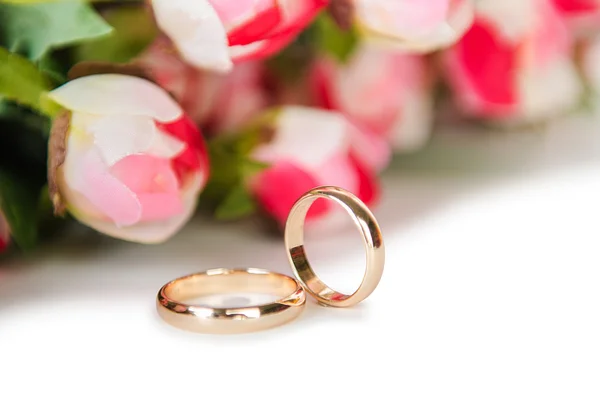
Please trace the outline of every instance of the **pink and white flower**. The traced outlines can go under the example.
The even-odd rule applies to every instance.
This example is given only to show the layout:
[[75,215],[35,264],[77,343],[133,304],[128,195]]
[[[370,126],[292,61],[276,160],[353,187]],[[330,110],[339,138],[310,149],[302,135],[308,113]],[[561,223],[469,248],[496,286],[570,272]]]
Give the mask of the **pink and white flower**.
[[459,39],[469,27],[473,18],[473,0],[429,0],[425,1],[403,0],[354,0],[354,4],[358,27],[365,36],[378,42],[396,47],[422,52],[427,52],[451,45]]
[[247,60],[264,58],[277,52],[291,42],[312,20],[326,4],[328,0],[173,0],[151,0],[156,20],[159,27],[172,41],[186,61],[195,67],[216,70],[222,72],[231,70],[233,63]]
[[179,56],[168,49],[164,42],[160,40],[151,45],[148,50],[136,61],[147,70],[152,78],[178,101],[188,116],[199,125],[208,127],[214,131],[234,130],[248,121],[266,107],[269,99],[263,84],[264,65],[257,61],[247,62],[236,66],[231,73],[224,75],[205,70],[201,70],[193,67],[184,62]]
[[477,4],[477,14],[474,24],[461,40],[445,54],[445,71],[459,105],[464,112],[472,116],[515,121],[538,121],[555,115],[575,106],[580,99],[583,90],[573,58],[573,47],[570,33],[556,10],[548,0],[507,0],[502,2],[494,0],[480,0]]
[[[251,188],[264,211],[283,225],[295,201],[308,190],[323,185],[335,185],[351,191],[368,204],[372,204],[377,198],[378,186],[374,175],[355,158],[350,142],[355,128],[341,114],[312,108],[290,106],[279,109],[271,125],[263,126],[274,131],[271,140],[256,147],[251,156],[256,160],[271,166],[255,177],[251,184]],[[330,204],[320,200],[309,213],[309,219],[322,217],[331,210]]]
[[317,102],[322,107],[340,112],[361,131],[354,140],[357,156],[374,169],[381,170],[387,165],[390,155],[390,145],[398,152],[417,150],[428,141],[432,125],[433,115],[433,89],[427,61],[423,56],[405,53],[369,45],[362,44],[347,62],[341,63],[329,57],[317,60],[311,78]]
[[51,196],[58,210],[64,203],[73,216],[83,223],[105,234],[122,239],[144,243],[157,243],[168,239],[186,223],[195,210],[198,196],[208,177],[208,161],[203,139],[198,129],[171,97],[157,85],[141,78],[116,74],[105,74],[78,78],[49,93],[50,98],[67,110],[55,120],[50,153],[51,161],[50,174]]
[[588,35],[591,33],[600,31],[600,0],[552,0],[555,5],[566,19],[568,24],[577,35]]
[[7,249],[10,244],[11,239],[10,238],[10,228],[6,219],[1,210],[0,212],[0,254],[7,250]]

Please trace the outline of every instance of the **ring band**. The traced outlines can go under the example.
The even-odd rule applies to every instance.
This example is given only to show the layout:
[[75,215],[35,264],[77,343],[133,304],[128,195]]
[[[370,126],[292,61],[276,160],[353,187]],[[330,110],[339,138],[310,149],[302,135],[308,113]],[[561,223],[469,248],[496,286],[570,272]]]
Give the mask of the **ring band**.
[[[295,275],[305,290],[322,304],[335,307],[348,307],[359,303],[368,297],[376,288],[382,276],[385,259],[385,250],[381,230],[374,216],[365,204],[348,191],[335,187],[321,187],[309,191],[296,202],[291,211],[286,224],[285,233],[286,250]],[[330,288],[318,278],[307,259],[304,247],[304,225],[307,213],[314,202],[320,198],[329,199],[341,205],[353,219],[362,235],[366,250],[366,268],[363,280],[357,290],[351,295],[345,295]]]
[[[301,313],[305,304],[305,293],[299,283],[290,277],[260,269],[215,269],[204,272],[190,275],[173,280],[162,287],[157,295],[157,309],[160,316],[168,323],[176,327],[194,332],[220,334],[247,333],[271,328],[291,321]],[[283,297],[271,303],[250,307],[215,308],[201,305],[189,305],[181,302],[186,300],[223,293],[252,293],[269,294]]]

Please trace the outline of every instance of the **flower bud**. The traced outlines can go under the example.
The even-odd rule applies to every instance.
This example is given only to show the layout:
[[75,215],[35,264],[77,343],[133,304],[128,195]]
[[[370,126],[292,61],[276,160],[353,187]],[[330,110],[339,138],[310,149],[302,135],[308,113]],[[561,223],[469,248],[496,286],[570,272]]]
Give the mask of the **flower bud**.
[[328,0],[246,0],[242,1],[220,0],[151,0],[158,26],[171,40],[185,60],[190,64],[199,68],[216,70],[222,72],[230,71],[234,62],[245,60],[264,58],[277,52],[292,41],[311,21],[326,4]]
[[168,239],[184,225],[194,212],[199,194],[206,182],[208,174],[208,161],[204,143],[200,132],[171,97],[158,86],[142,78],[117,74],[105,74],[77,78],[49,93],[49,97],[65,109],[54,122],[50,144],[49,184],[51,198],[58,213],[66,209],[81,222],[107,235],[126,240],[144,243],[157,243]]
[[[341,187],[354,193],[366,203],[370,204],[374,202],[378,193],[377,182],[373,174],[358,161],[352,151],[351,138],[356,128],[339,113],[310,108],[289,106],[279,109],[275,117],[262,127],[271,133],[268,140],[255,148],[252,154],[254,160],[267,164],[268,168],[257,175],[251,183],[251,188],[265,212],[275,219],[280,225],[284,224],[295,201],[308,190],[323,185],[332,185]],[[309,214],[309,219],[317,218],[327,214],[331,209],[330,203],[320,201],[314,205]]]

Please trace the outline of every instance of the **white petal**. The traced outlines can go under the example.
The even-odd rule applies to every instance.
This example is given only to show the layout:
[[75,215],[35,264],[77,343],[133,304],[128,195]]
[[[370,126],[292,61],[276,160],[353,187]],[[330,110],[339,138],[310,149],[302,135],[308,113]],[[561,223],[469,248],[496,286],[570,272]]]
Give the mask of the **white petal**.
[[275,127],[276,133],[273,141],[257,148],[254,156],[258,161],[272,162],[283,160],[293,161],[297,164],[309,169],[318,167],[334,156],[349,150],[349,136],[347,130],[347,120],[339,113],[301,107],[291,106],[282,109]]
[[162,122],[170,122],[182,117],[182,111],[179,105],[161,88],[147,80],[132,76],[113,74],[105,74],[82,77],[69,82],[49,93],[50,98],[62,106],[72,111],[88,113],[98,115],[133,115],[150,117]]
[[94,136],[94,144],[99,150],[106,163],[111,166],[127,156],[135,154],[151,154],[157,157],[166,158],[172,158],[179,154],[185,147],[184,143],[158,130],[153,120],[147,117],[139,116],[115,115],[100,118],[86,126],[86,130]]
[[574,108],[583,96],[583,87],[576,67],[571,59],[564,57],[551,62],[543,67],[537,67],[524,70],[519,78],[519,84],[523,101],[521,113],[521,119],[533,121],[555,116]]
[[172,41],[186,61],[196,67],[210,69],[226,73],[232,69],[233,64],[229,55],[227,34],[222,23],[214,9],[207,0],[151,0],[158,26]]
[[177,156],[184,151],[187,146],[185,143],[165,133],[158,129],[153,141],[152,141],[150,146],[147,149],[145,153],[156,157],[165,158],[173,158]]
[[429,140],[433,128],[434,112],[434,101],[430,91],[424,88],[422,91],[415,91],[412,95],[410,99],[405,102],[401,116],[393,127],[391,133],[392,146],[396,152],[411,152],[421,149]]
[[261,41],[257,41],[246,45],[238,45],[229,47],[229,53],[231,58],[235,59],[244,57],[248,55],[253,54],[260,52],[263,48],[265,46],[269,43],[266,39]]
[[111,166],[129,155],[144,153],[149,147],[157,132],[156,127],[152,119],[146,117],[122,115],[114,115],[101,118],[87,126],[87,131],[94,136],[94,144],[99,150],[106,163]]

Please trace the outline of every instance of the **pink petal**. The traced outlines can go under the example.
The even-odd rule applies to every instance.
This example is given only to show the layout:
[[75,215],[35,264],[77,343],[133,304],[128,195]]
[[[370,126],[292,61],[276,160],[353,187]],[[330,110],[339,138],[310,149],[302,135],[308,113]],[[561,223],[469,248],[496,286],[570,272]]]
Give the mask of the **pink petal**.
[[119,226],[127,226],[135,224],[141,219],[142,213],[142,208],[135,194],[126,186],[109,172],[109,169],[96,150],[91,150],[82,157],[82,161],[80,165],[79,174],[71,188],[81,193],[103,214]]
[[[282,225],[285,224],[287,217],[295,202],[307,191],[319,186],[319,182],[310,174],[295,165],[291,163],[282,161],[263,172],[257,177],[253,184],[253,191],[258,201],[266,212]],[[328,204],[323,200],[318,200],[311,208],[309,212],[309,217],[313,218],[322,215],[328,211]]]
[[135,155],[124,158],[111,168],[111,174],[117,178],[135,193],[142,207],[142,215],[140,221],[146,221],[165,220],[179,214],[183,211],[180,195],[178,179],[171,167],[171,161],[145,155]]
[[375,174],[364,166],[351,155],[351,161],[355,168],[358,177],[359,185],[358,189],[355,193],[364,203],[370,206],[376,204],[379,199],[380,193],[380,187]]
[[0,210],[0,254],[7,249],[7,248],[10,243],[10,229],[5,217]]
[[228,31],[229,45],[246,45],[256,41],[260,41],[269,36],[269,33],[281,23],[282,19],[281,11],[275,0],[245,0],[233,2],[229,0],[210,0]]
[[352,192],[357,192],[359,185],[358,177],[355,168],[350,159],[347,153],[339,153],[326,161],[318,167],[318,171],[315,171],[314,174],[318,181],[319,185],[338,186]]
[[246,45],[230,46],[230,54],[234,62],[238,63],[246,61],[257,60],[263,59],[275,54],[292,42],[301,30],[294,30],[296,31],[291,31],[276,37],[259,41]]
[[209,166],[209,161],[206,146],[203,138],[199,130],[193,122],[186,115],[174,122],[167,124],[156,123],[160,130],[178,139],[186,144],[186,149],[177,157],[173,159],[172,167],[183,185],[186,179],[192,174],[202,174],[203,178],[202,187],[208,178]]
[[477,19],[472,27],[455,47],[448,52],[448,77],[459,99],[467,111],[480,115],[486,115],[496,117],[505,116],[514,113],[519,102],[519,95],[517,89],[517,82],[519,46],[505,41],[489,22]]
[[327,5],[329,0],[305,0],[301,1],[293,0],[278,0],[284,16],[284,20],[278,29],[272,32],[272,36],[284,35],[294,31],[298,33],[308,26],[323,8]]

